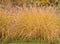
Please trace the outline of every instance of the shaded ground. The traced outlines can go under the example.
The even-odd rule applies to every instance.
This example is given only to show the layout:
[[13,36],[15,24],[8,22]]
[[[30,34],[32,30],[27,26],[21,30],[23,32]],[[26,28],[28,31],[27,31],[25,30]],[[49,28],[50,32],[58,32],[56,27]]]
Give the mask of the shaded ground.
[[27,40],[17,39],[13,39],[15,40],[11,40],[10,42],[0,42],[0,44],[60,44],[60,40],[57,40],[53,42],[40,40],[33,40],[29,39],[31,40]]

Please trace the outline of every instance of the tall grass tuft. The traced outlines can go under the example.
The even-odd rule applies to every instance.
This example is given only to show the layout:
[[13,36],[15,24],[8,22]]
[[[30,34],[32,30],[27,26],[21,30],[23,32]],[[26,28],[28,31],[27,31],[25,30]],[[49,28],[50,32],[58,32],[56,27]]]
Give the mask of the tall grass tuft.
[[[38,9],[37,7],[30,7],[30,8],[28,8],[24,6],[24,8],[23,9],[19,7],[19,8],[12,8],[8,10],[8,9],[0,9],[0,22],[1,22],[0,27],[2,27],[2,28],[0,28],[0,30],[2,30],[2,32],[0,34],[2,39],[3,38],[4,41],[6,41],[6,40],[11,40],[11,39],[20,38],[24,40],[24,39],[39,39],[39,40],[45,40],[45,41],[53,41],[59,38],[59,30],[60,30],[60,26],[58,22],[60,21],[59,21],[57,16],[58,16],[58,14],[56,14],[56,8],[50,6],[49,7],[39,7]],[[2,34],[2,35],[1,35]]]

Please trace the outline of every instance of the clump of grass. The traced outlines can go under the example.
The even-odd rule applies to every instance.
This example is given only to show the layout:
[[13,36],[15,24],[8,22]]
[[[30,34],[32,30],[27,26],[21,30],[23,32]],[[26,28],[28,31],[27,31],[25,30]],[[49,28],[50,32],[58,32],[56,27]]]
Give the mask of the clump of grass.
[[[48,7],[41,7],[43,8],[39,7],[41,8],[34,7],[30,7],[29,9],[25,7],[23,9],[19,8],[20,9],[15,8],[11,9],[7,10],[9,9],[2,9],[0,12],[4,19],[5,18],[6,18],[5,22],[6,20],[6,31],[4,28],[5,32],[6,33],[3,32],[1,33],[4,33],[4,40],[3,38],[4,41],[9,40],[16,38],[20,38],[24,40],[25,39],[36,39],[48,41],[53,41],[57,39],[58,37],[59,39],[59,33],[58,35],[60,27],[58,23],[59,21],[56,13],[54,12],[56,12],[56,8],[50,6]],[[2,21],[4,22],[3,19]],[[2,11],[2,12],[1,13],[1,11]],[[3,24],[2,23],[2,25],[3,25]]]

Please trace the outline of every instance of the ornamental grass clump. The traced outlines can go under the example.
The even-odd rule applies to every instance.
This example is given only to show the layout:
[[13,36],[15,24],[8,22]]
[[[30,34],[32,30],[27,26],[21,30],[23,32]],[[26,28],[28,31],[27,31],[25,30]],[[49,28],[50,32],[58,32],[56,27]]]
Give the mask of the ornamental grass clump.
[[[59,38],[59,34],[60,26],[58,22],[59,22],[57,15],[55,12],[56,12],[56,8],[50,6],[48,7],[41,7],[43,8],[39,7],[40,8],[34,7],[29,7],[31,8],[24,7],[23,9],[21,8],[17,9],[19,8],[12,8],[8,10],[9,9],[2,9],[0,12],[0,14],[1,12],[0,17],[3,16],[1,17],[5,19],[3,20],[5,21],[1,20],[3,24],[1,25],[0,26],[4,26],[2,25],[7,24],[3,27],[4,29],[1,28],[0,30],[2,30],[2,32],[0,34],[3,33],[1,37],[3,37],[3,39],[4,41],[13,39],[17,38],[24,39],[22,40],[27,39],[35,39],[49,41],[53,41]],[[6,22],[6,23],[5,24],[5,22]],[[5,31],[4,32],[4,30],[5,30]]]

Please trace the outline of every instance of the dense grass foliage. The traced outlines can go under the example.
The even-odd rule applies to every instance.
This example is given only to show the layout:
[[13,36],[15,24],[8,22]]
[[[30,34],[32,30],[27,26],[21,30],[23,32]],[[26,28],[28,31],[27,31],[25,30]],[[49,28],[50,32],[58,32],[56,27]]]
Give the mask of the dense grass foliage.
[[23,4],[30,5],[34,5],[35,4],[39,6],[42,5],[44,5],[49,4],[47,5],[52,4],[57,4],[59,0],[0,0],[0,4],[7,5],[12,5],[16,6],[14,5],[22,6]]
[[[32,43],[32,44],[37,43],[35,44],[41,44],[39,43],[44,44],[60,44],[60,10],[57,9],[60,9],[60,5],[59,0],[0,0],[0,43],[3,44],[6,42],[7,42],[6,44],[8,44],[8,42],[13,42],[14,42],[14,44],[16,43],[17,44],[17,42],[20,44],[21,43],[22,44],[26,44],[24,43],[28,44],[27,42],[30,42],[28,43],[31,44]],[[54,6],[57,5],[58,4],[58,7]],[[53,6],[51,6],[52,4]],[[48,5],[50,6],[47,6]],[[32,42],[33,42],[35,43],[33,43]]]
[[25,40],[28,39],[32,39],[37,40],[35,39],[47,41],[52,41],[52,42],[59,38],[60,36],[60,31],[59,33],[60,29],[60,22],[59,24],[60,20],[59,22],[60,17],[59,19],[57,12],[56,14],[56,8],[54,7],[48,6],[50,7],[42,7],[36,8],[38,7],[32,7],[28,8],[24,6],[24,8],[19,8],[21,7],[16,8],[12,8],[8,9],[5,8],[5,9],[0,8],[0,31],[1,29],[0,33],[1,37],[0,35],[1,39],[1,40],[5,41],[9,41],[13,39],[18,38]]

